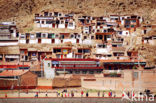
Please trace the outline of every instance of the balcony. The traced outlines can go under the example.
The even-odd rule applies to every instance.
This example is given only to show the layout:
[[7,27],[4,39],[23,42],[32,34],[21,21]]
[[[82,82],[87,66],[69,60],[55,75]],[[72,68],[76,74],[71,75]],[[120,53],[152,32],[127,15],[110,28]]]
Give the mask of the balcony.
[[123,72],[120,70],[104,70],[103,73],[104,77],[122,77],[123,76]]
[[52,68],[61,69],[102,69],[102,67],[97,66],[99,65],[93,64],[80,64],[82,65],[78,64],[65,64],[61,65],[61,64],[56,66],[52,65]]

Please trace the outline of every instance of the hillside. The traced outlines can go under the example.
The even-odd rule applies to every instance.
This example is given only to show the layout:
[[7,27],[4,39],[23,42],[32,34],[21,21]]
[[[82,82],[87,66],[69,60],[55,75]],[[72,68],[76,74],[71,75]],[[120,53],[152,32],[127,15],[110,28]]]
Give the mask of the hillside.
[[[34,14],[37,13],[44,11],[55,11],[68,13],[73,12],[80,15],[99,16],[103,16],[113,14],[118,14],[122,15],[127,14],[134,14],[138,15],[143,16],[144,20],[144,24],[156,24],[156,0],[0,0],[0,21],[15,21],[20,32],[28,32],[32,27],[33,22]],[[155,53],[153,52],[149,56],[148,52],[151,51],[155,51],[155,47],[151,47],[150,45],[144,47],[147,48],[143,50],[143,57],[146,58],[151,61],[155,61],[155,58],[149,59],[148,58],[154,57],[151,55],[155,55]]]
[[27,25],[32,23],[34,13],[40,12],[44,10],[60,11],[67,12],[74,12],[81,15],[81,14],[85,15],[98,16],[102,16],[112,14],[137,14],[142,16],[148,21],[153,21],[156,17],[156,11],[155,7],[156,1],[154,0],[0,0],[0,21],[7,21],[5,20],[12,21],[16,21],[18,26],[18,28],[19,26],[21,31],[27,27],[30,27],[30,25]]

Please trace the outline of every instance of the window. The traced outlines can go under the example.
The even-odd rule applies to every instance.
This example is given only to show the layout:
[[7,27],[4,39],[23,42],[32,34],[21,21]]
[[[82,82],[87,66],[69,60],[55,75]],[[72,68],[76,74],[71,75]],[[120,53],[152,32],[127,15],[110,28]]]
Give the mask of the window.
[[87,18],[87,23],[89,23],[89,20]]
[[51,34],[50,32],[48,35],[48,38],[55,38],[55,34],[53,33]]
[[64,24],[64,21],[61,21],[61,24]]
[[97,22],[98,27],[100,25],[102,24],[99,22]]
[[100,74],[102,72],[98,70],[97,73]]
[[101,35],[99,35],[99,39],[103,39],[103,36]]
[[100,36],[96,35],[96,39],[99,39],[99,37]]
[[131,25],[132,29],[134,26],[135,25]]
[[17,37],[19,37],[19,33],[17,31],[16,36]]
[[130,26],[129,25],[125,25],[125,28],[129,28]]
[[91,39],[94,39],[94,36],[91,36]]
[[80,74],[80,71],[75,71],[76,74]]
[[30,38],[34,39],[32,38],[35,38],[34,34],[32,34],[31,33]]
[[85,30],[89,30],[89,27],[85,27]]
[[44,21],[42,21],[42,24],[44,24]]
[[52,13],[49,13],[49,16],[52,16]]
[[132,20],[133,23],[137,22],[135,21],[137,20]]
[[130,20],[125,20],[125,24],[130,24]]
[[89,71],[89,74],[94,74],[94,71]]
[[108,32],[106,31],[108,30],[104,30],[104,33]]
[[60,54],[56,54],[56,58],[61,58],[61,55]]
[[117,44],[112,44],[112,47],[117,47]]
[[20,38],[25,38],[25,35],[23,34],[21,34]]
[[61,39],[64,39],[64,35],[61,35]]
[[58,15],[61,16],[61,13]]
[[52,61],[52,66],[55,67],[59,67],[59,62],[57,61]]
[[46,34],[42,34],[42,37],[45,38],[46,38]]
[[82,55],[76,55],[75,58],[82,58]]
[[98,47],[101,48],[106,48],[108,46],[104,44],[99,44]]
[[72,38],[74,38],[74,35],[69,36]]
[[111,57],[113,55],[107,55],[107,57]]
[[111,38],[111,35],[107,35],[107,38]]
[[54,53],[61,52],[61,49],[54,49],[53,53],[54,51]]
[[32,53],[32,56],[36,56],[36,53]]
[[45,22],[47,23],[45,24],[52,24],[54,22],[49,20]]
[[114,29],[110,29],[112,28],[108,29],[108,32],[114,32]]
[[54,12],[54,16],[58,16],[58,12]]
[[20,54],[24,54],[24,50],[19,51],[22,53]]
[[34,22],[39,23],[41,22],[38,20]]
[[36,33],[36,37],[39,38],[41,38],[41,33]]
[[76,37],[80,38],[80,35],[79,35]]
[[48,67],[50,67],[50,63],[48,63]]
[[88,49],[84,49],[84,53],[90,53],[90,50]]
[[82,74],[87,74],[87,71],[85,70],[86,71],[82,71]]
[[48,12],[44,12],[44,16],[48,16]]
[[56,33],[55,38],[58,38],[60,36],[57,34]]
[[78,53],[82,53],[82,49],[78,49]]
[[69,23],[69,25],[67,26],[72,27],[73,25],[73,23]]
[[10,33],[13,33],[13,30],[10,30]]
[[87,36],[84,36],[84,39],[87,39]]
[[138,72],[134,72],[133,75],[134,79],[138,79]]

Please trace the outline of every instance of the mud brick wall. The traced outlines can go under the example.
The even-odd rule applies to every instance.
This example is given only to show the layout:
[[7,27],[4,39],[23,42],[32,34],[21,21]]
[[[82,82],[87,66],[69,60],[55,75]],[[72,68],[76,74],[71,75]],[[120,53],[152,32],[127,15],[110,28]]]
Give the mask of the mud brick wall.
[[38,78],[37,80],[37,75],[31,72],[28,72],[26,73],[20,77],[20,86],[37,86],[37,82]]
[[52,82],[52,87],[74,87],[81,86],[81,80],[79,79],[75,79],[69,78],[71,79],[59,78],[54,78]]
[[18,80],[14,80],[4,79],[0,79],[0,89],[7,88],[11,89],[12,86],[17,86],[18,84]]

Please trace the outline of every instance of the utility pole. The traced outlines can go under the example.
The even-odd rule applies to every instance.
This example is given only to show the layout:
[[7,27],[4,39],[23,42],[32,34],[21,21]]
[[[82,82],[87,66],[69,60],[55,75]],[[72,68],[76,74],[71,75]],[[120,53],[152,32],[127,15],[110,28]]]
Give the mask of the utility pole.
[[63,66],[64,68],[64,78],[65,76],[65,65]]

